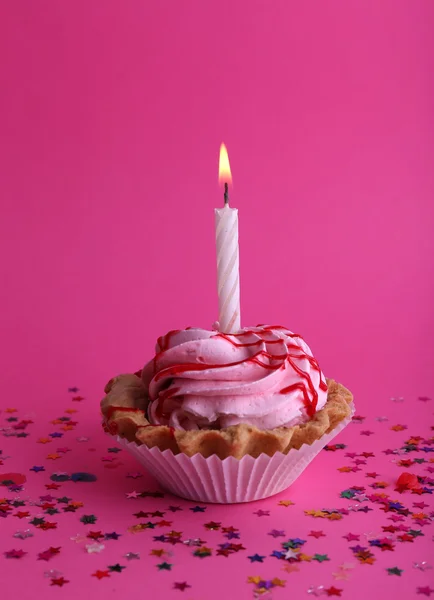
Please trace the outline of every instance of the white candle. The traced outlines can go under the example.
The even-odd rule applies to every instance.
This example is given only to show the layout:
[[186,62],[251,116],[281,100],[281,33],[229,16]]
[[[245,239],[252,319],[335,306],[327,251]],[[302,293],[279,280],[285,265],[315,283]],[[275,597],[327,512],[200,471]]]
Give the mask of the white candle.
[[219,331],[226,333],[237,333],[240,329],[240,303],[238,225],[238,210],[230,208],[228,197],[228,185],[231,181],[230,168],[226,149],[223,143],[220,150],[219,178],[225,185],[225,204],[223,209],[215,209],[215,224],[217,259],[217,280],[219,304]]

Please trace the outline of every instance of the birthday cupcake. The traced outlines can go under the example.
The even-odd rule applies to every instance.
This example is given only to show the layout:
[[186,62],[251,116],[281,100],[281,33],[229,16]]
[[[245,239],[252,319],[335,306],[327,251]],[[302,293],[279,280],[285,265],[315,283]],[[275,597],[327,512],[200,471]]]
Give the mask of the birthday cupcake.
[[324,376],[309,347],[301,336],[283,327],[263,325],[229,334],[195,328],[172,331],[157,340],[156,355],[140,372],[117,376],[107,384],[101,405],[105,428],[132,452],[159,481],[163,487],[178,495],[196,500],[215,502],[242,502],[266,497],[282,491],[292,483],[321,449],[350,421],[353,410],[352,394],[342,385]]
[[117,376],[107,384],[101,405],[105,428],[132,452],[167,490],[193,500],[227,503],[260,499],[280,492],[292,483],[321,449],[350,421],[353,410],[351,392],[333,380],[326,380],[310,349],[301,336],[279,326],[262,326],[241,329],[240,322],[239,253],[238,242],[238,210],[229,206],[228,188],[232,180],[226,147],[221,144],[218,176],[224,187],[224,207],[215,211],[219,320],[212,331],[195,328],[171,331],[158,339],[155,357],[138,373]]

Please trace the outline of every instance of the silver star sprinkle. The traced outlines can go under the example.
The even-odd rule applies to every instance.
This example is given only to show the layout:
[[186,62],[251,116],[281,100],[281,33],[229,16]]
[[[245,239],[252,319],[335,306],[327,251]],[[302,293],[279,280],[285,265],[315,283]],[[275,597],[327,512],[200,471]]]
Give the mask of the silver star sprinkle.
[[88,544],[86,545],[86,549],[88,553],[100,553],[103,549],[104,551],[105,546],[104,544],[94,543],[92,544]]
[[353,496],[353,500],[359,502],[367,501],[368,499],[368,497],[364,494],[357,494]]
[[427,570],[432,569],[432,566],[425,561],[421,561],[423,562],[417,562],[413,563],[413,567],[422,571],[426,571]]
[[188,546],[196,546],[200,547],[202,545],[202,541],[198,538],[194,539],[187,539],[182,542]]
[[323,594],[324,592],[324,586],[322,585],[320,586],[310,586],[308,590],[307,591],[308,594],[311,594],[315,596],[319,596]]
[[138,553],[129,552],[124,555],[124,556],[127,560],[131,560],[136,559],[136,560],[140,559],[140,554]]
[[388,421],[388,417],[382,416],[378,416],[380,417],[376,417],[376,421],[381,422],[383,422]]
[[24,530],[19,530],[13,534],[13,537],[18,538],[23,540],[33,536],[34,534],[29,530],[31,529],[28,529]]
[[58,570],[52,569],[44,572],[44,576],[48,578],[51,578],[55,579],[60,577],[64,574]]

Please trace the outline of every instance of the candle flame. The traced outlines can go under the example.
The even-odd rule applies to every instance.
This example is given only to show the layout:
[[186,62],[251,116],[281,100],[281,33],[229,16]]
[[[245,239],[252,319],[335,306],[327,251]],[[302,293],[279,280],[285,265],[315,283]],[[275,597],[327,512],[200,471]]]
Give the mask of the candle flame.
[[229,160],[227,151],[226,147],[223,142],[220,147],[219,164],[219,184],[222,185],[226,184],[232,185],[232,178]]

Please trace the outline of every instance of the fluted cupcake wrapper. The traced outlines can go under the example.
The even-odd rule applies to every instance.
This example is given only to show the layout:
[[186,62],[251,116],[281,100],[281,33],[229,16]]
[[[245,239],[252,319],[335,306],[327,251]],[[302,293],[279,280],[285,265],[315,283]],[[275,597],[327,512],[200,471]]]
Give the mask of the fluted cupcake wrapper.
[[175,495],[194,501],[225,504],[234,503],[249,502],[275,495],[289,487],[299,476],[319,452],[341,431],[349,424],[354,413],[354,405],[351,415],[340,423],[329,433],[324,435],[310,445],[304,444],[299,450],[293,449],[286,454],[276,453],[272,456],[262,454],[257,458],[247,455],[240,459],[229,457],[223,460],[214,455],[205,459],[200,453],[190,457],[182,453],[174,455],[171,450],[162,451],[157,447],[150,448],[126,440],[117,436],[117,441],[137,458],[140,463],[152,474],[162,487]]

